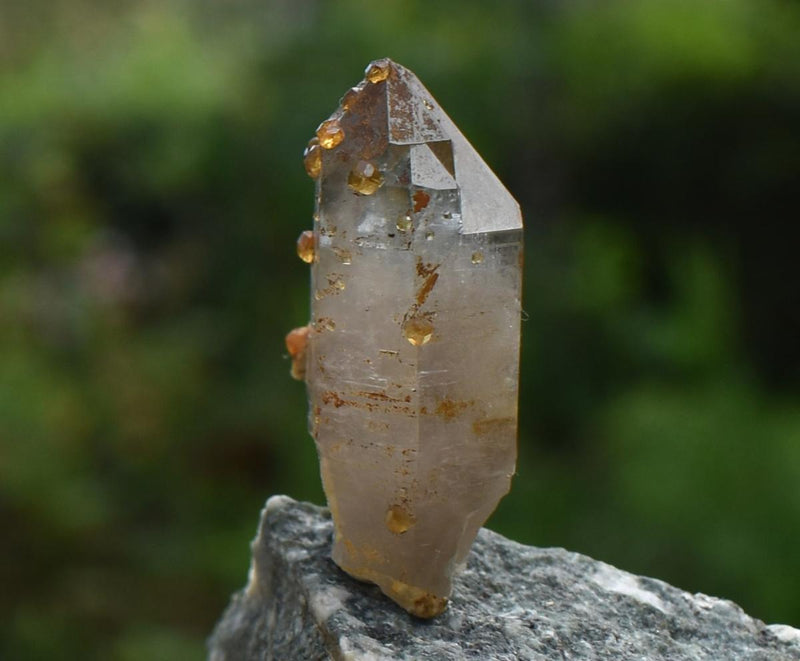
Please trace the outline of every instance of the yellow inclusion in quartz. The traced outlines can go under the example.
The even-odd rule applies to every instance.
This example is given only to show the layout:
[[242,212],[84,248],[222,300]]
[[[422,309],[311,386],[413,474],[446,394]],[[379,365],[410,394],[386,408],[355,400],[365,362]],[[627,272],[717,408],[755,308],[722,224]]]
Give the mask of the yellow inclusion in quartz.
[[375,61],[369,64],[365,72],[366,79],[371,83],[378,83],[384,81],[388,78],[390,71],[390,65],[389,61],[384,59]]
[[320,175],[322,167],[321,149],[319,139],[315,137],[310,140],[304,152],[303,159],[304,166],[307,173],[312,179],[317,179]]
[[353,87],[346,92],[340,101],[340,105],[342,109],[346,112],[351,110],[357,99],[361,90],[357,87]]
[[403,323],[403,333],[405,338],[414,346],[421,346],[427,344],[433,335],[434,327],[432,323],[429,319],[422,317],[412,317]]
[[287,349],[292,360],[292,364],[290,373],[293,378],[297,380],[304,380],[306,371],[306,351],[310,330],[310,326],[303,326],[305,327],[296,328],[289,332],[285,339]]
[[348,186],[357,193],[363,195],[371,195],[375,193],[383,183],[383,176],[379,170],[371,163],[367,161],[359,161],[349,174],[348,179]]
[[409,214],[402,214],[396,222],[396,226],[399,231],[403,232],[407,232],[413,229],[413,220]]
[[484,259],[484,256],[482,252],[479,251],[477,252],[472,253],[471,260],[473,264],[479,264],[483,263]]
[[315,243],[316,245],[314,234],[312,231],[304,231],[299,235],[297,242],[297,254],[305,263],[313,263],[315,256]]
[[343,249],[341,248],[335,247],[332,249],[343,265],[350,265],[352,262],[352,253],[348,250]]
[[385,521],[387,527],[391,532],[399,535],[408,531],[416,522],[415,517],[402,505],[391,505],[386,514]]
[[339,145],[343,140],[345,136],[344,132],[337,119],[330,119],[323,122],[317,129],[316,133],[320,146],[325,149],[332,149]]

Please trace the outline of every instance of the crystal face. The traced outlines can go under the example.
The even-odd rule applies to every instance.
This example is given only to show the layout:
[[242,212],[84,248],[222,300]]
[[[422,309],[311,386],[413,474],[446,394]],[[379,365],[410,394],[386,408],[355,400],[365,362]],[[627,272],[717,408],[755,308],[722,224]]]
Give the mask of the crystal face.
[[454,572],[464,563],[476,533],[508,489],[515,469],[522,247],[522,224],[519,206],[413,73],[387,59],[369,64],[364,81],[346,93],[338,110],[318,128],[312,158],[306,152],[306,168],[317,183],[314,240],[304,239],[300,255],[312,265],[311,330],[297,329],[287,340],[295,376],[305,373],[309,397],[309,428],[318,448],[323,484],[335,525],[333,560],[353,577],[376,583],[384,593],[417,617],[433,617],[446,607]]

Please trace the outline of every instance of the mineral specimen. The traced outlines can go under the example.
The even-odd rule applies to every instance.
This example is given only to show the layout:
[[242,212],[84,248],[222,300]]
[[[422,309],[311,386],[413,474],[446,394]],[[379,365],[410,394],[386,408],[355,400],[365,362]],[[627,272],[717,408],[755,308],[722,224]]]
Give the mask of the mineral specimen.
[[463,564],[477,532],[509,487],[515,469],[522,244],[522,224],[519,206],[412,72],[387,59],[369,64],[363,81],[346,93],[337,111],[320,125],[304,154],[305,169],[316,182],[317,203],[313,236],[304,233],[297,244],[300,257],[312,265],[311,328],[296,329],[287,338],[295,377],[306,378],[310,402],[309,427],[318,449],[323,484],[334,519],[333,560],[351,576],[377,584],[383,592],[414,615],[431,618],[445,609],[454,572]]

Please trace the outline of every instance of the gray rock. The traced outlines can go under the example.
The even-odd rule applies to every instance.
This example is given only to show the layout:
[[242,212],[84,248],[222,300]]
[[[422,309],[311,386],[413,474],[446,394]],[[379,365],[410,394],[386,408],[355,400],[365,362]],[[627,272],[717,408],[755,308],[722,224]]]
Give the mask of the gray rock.
[[209,641],[210,661],[303,660],[329,659],[358,661],[409,660],[575,660],[579,659],[648,660],[800,660],[800,630],[783,625],[768,626],[748,616],[735,603],[701,594],[689,594],[658,580],[635,576],[582,555],[559,549],[542,549],[520,545],[486,529],[480,531],[466,567],[456,579],[451,605],[443,614],[430,621],[417,620],[391,602],[373,586],[357,582],[339,570],[329,558],[332,526],[327,510],[279,495],[268,500],[254,546],[248,586],[235,595]]

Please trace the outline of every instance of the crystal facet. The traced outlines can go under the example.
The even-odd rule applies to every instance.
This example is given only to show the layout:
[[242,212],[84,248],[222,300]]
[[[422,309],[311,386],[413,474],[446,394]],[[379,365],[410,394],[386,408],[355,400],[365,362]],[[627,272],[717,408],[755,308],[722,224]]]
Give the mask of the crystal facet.
[[352,576],[376,583],[388,596],[417,617],[433,617],[444,609],[450,595],[453,573],[463,564],[478,530],[508,490],[515,470],[522,242],[522,221],[516,202],[412,72],[386,59],[368,65],[365,80],[343,97],[341,108],[318,129],[317,205],[312,258],[312,327],[293,331],[287,339],[295,374],[305,371],[309,395],[309,429],[317,444],[324,487],[335,523],[333,560]]

